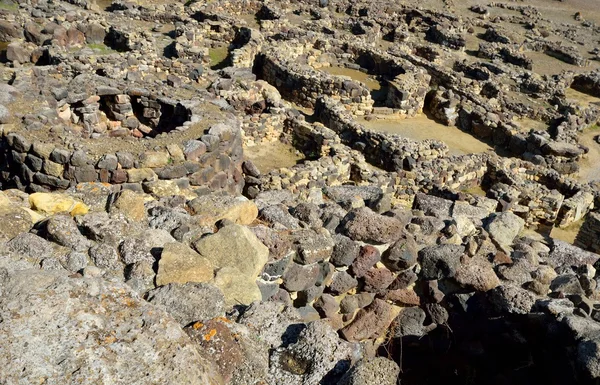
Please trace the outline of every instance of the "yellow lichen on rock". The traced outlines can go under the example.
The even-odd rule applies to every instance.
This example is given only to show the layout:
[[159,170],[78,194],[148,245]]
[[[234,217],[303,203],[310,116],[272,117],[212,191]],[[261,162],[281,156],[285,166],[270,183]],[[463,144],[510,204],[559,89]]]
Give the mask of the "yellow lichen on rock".
[[78,201],[73,198],[63,194],[49,193],[34,193],[29,196],[29,200],[32,210],[45,214],[50,215],[63,212],[68,212],[71,216],[84,215],[89,211],[89,207],[82,202]]

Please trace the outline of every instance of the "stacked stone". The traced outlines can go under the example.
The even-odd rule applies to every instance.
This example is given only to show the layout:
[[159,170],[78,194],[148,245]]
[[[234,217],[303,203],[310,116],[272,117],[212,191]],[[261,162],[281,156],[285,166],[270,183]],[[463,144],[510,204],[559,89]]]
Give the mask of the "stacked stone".
[[587,61],[578,51],[575,47],[562,45],[560,42],[550,42],[546,40],[539,40],[527,43],[527,47],[532,50],[542,52],[550,56],[569,64],[575,65],[581,67],[585,66]]
[[347,80],[315,70],[307,65],[301,65],[297,63],[298,57],[305,53],[304,47],[297,43],[291,47],[284,45],[276,48],[272,47],[257,56],[259,76],[263,79],[276,86],[288,100],[313,109],[318,97],[322,95],[328,95],[338,99],[357,115],[363,115],[371,111],[374,103],[370,96],[370,90],[358,82]]
[[501,161],[496,157],[489,162],[489,170],[486,176],[489,182],[493,184],[489,194],[508,210],[513,211],[526,220],[527,225],[537,225],[541,223],[555,223],[563,227],[568,225],[580,219],[594,207],[594,200],[592,195],[584,191],[582,186],[547,169],[524,161],[515,160],[511,161],[505,160]]
[[422,113],[425,102],[425,97],[429,91],[429,87],[431,76],[425,73],[410,73],[399,75],[388,83],[388,93],[386,103],[388,107],[399,109],[405,112],[407,116],[411,117],[416,115]]
[[286,119],[285,126],[286,133],[290,134],[295,147],[301,149],[310,158],[328,156],[334,146],[339,149],[341,144],[341,138],[332,130],[319,123],[308,123],[303,118],[297,117]]
[[264,38],[260,32],[256,30],[244,27],[242,27],[238,32],[235,42],[237,43],[241,41],[241,47],[233,50],[231,53],[231,64],[233,67],[244,68],[249,68],[253,66],[256,55],[261,51],[264,43]]
[[600,97],[600,72],[596,71],[580,74],[574,77],[571,87],[579,91],[593,96]]
[[446,154],[449,148],[444,144],[436,140],[414,141],[395,135],[384,134],[368,130],[354,120],[341,104],[337,103],[331,98],[323,97],[318,99],[315,109],[315,114],[321,122],[337,133],[347,145],[361,150],[369,161],[389,171],[400,170],[406,167],[410,168],[412,163],[419,161],[435,159]]
[[278,141],[281,137],[284,131],[284,123],[287,118],[282,114],[269,113],[271,114],[249,115],[245,116],[242,124],[242,128],[244,133],[244,146],[251,146],[264,143],[270,143]]
[[463,50],[466,45],[465,39],[458,33],[454,29],[451,25],[445,24],[447,25],[436,24],[429,28],[426,34],[426,39],[431,42],[442,45],[455,50]]
[[93,95],[81,101],[81,106],[74,107],[73,110],[75,113],[71,115],[73,123],[82,125],[84,130],[82,135],[89,137],[94,133],[102,132],[102,128],[99,126],[100,122],[100,97],[96,95]]
[[91,182],[100,182],[116,184],[122,188],[140,191],[157,191],[162,188],[171,191],[189,189],[201,192],[226,190],[233,193],[241,191],[244,183],[241,171],[243,158],[241,131],[225,124],[218,124],[213,126],[201,138],[180,143],[172,143],[154,150],[136,154],[128,152],[107,153],[96,157],[90,157],[83,149],[67,150],[51,143],[32,142],[26,138],[26,133],[4,132],[2,138],[4,150],[1,156],[6,168],[1,175],[3,185],[30,191],[43,191],[59,189],[65,189],[78,183]]
[[582,248],[596,253],[600,253],[600,212],[591,212],[586,218],[581,228],[578,233],[575,241],[575,245]]

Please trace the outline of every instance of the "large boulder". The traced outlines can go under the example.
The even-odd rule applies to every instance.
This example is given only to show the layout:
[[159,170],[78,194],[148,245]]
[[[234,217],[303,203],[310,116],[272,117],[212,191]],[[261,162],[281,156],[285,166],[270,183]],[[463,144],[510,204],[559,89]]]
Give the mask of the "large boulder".
[[338,385],[368,385],[372,384],[385,385],[396,385],[397,383],[400,370],[399,366],[393,361],[384,357],[373,357],[375,358],[361,360],[355,365],[342,377],[338,383]]
[[493,240],[501,246],[506,247],[511,245],[516,237],[523,229],[525,223],[523,219],[511,212],[505,212],[494,214],[486,221],[485,228],[489,233]]
[[141,299],[125,284],[106,281],[99,278],[71,278],[61,273],[37,270],[23,270],[0,282],[2,294],[0,298],[0,336],[0,378],[7,383],[45,383],[66,384],[81,383],[144,384],[222,384],[220,377],[214,372],[210,363],[200,355],[196,347],[174,319],[168,313]]
[[158,265],[158,269],[156,277],[156,282],[157,286],[166,285],[172,283],[177,283],[184,284],[188,282],[208,282],[213,279],[213,266],[209,260],[182,243],[176,242],[165,244]]
[[83,203],[65,194],[49,193],[34,193],[29,196],[29,202],[32,209],[48,215],[66,212],[73,216],[86,214],[89,210],[89,207]]
[[349,212],[344,218],[342,226],[342,230],[347,236],[356,241],[381,244],[390,243],[396,240],[401,236],[401,232],[404,226],[398,219],[381,215],[374,212],[368,208],[364,207]]
[[356,345],[341,340],[333,328],[324,320],[310,322],[305,329],[301,331],[296,342],[288,346],[278,348],[272,354],[270,360],[271,384],[301,384],[305,385],[312,384],[335,383],[349,367]]
[[204,283],[195,283],[177,284],[173,283],[158,288],[148,293],[148,301],[156,305],[163,306],[183,327],[193,322],[207,320],[224,315],[224,297],[221,291],[216,287],[212,285]]
[[226,219],[238,224],[245,225],[251,224],[258,217],[258,208],[253,202],[242,196],[236,197],[227,195],[213,194],[209,194],[194,199],[187,204],[195,215],[194,218],[200,225],[214,225],[218,220]]
[[255,280],[268,260],[269,250],[256,236],[250,229],[244,226],[234,224],[221,228],[217,233],[205,236],[194,242],[193,246],[200,255],[209,261],[217,273],[215,284],[224,292],[226,304],[231,305],[242,303],[248,304],[255,300],[260,300],[262,297]]

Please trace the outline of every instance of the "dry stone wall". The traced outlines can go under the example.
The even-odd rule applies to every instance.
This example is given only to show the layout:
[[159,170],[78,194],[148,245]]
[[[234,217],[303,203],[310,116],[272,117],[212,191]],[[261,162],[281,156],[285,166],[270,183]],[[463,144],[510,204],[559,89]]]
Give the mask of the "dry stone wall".
[[242,191],[243,179],[241,168],[243,157],[241,130],[224,124],[215,124],[201,138],[178,143],[174,141],[168,145],[156,146],[153,150],[138,153],[126,152],[109,152],[97,155],[89,155],[84,149],[67,149],[49,142],[45,143],[29,140],[26,133],[12,132],[7,129],[2,132],[0,157],[3,167],[0,177],[3,188],[13,187],[29,191],[41,191],[66,189],[79,183],[90,182],[100,182],[120,185],[126,189],[151,191],[162,188],[178,190],[190,189],[202,192],[225,190],[233,193]]

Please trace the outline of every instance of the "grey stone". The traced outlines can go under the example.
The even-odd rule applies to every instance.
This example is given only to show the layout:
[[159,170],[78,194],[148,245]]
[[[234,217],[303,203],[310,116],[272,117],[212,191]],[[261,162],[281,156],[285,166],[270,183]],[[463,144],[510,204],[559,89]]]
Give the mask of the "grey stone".
[[74,272],[78,272],[83,269],[88,265],[88,259],[87,255],[81,252],[73,251],[67,255],[65,264],[65,268],[70,271]]
[[305,325],[301,323],[300,317],[296,309],[287,306],[280,302],[254,302],[247,308],[238,321],[256,333],[260,339],[266,343],[269,348],[275,348],[281,345],[286,345],[296,340],[300,331],[304,329]]
[[368,359],[364,359],[355,364],[340,380],[337,384],[340,385],[369,385],[373,384],[382,385],[396,385],[400,374],[400,367],[393,361],[384,357],[375,357]]
[[118,165],[118,159],[116,155],[112,154],[105,154],[98,162],[97,167],[101,169],[105,169],[110,171],[115,170],[117,169]]
[[49,240],[61,245],[72,249],[76,251],[86,251],[91,246],[91,242],[84,237],[79,230],[74,220],[69,215],[54,215],[47,220],[46,225],[46,232]]
[[404,225],[397,219],[380,215],[374,212],[368,208],[364,207],[350,211],[345,217],[341,226],[344,234],[354,240],[372,243],[389,243],[397,240],[400,235]]
[[127,264],[132,264],[141,261],[148,261],[152,262],[154,259],[151,253],[152,246],[148,243],[146,239],[130,238],[126,238],[119,246],[119,251],[120,257],[123,263]]
[[50,160],[57,163],[62,164],[67,164],[69,161],[71,157],[71,153],[68,151],[63,149],[59,149],[57,148],[52,151],[50,155]]
[[396,318],[394,322],[394,328],[393,332],[395,337],[414,336],[421,337],[424,333],[424,323],[426,316],[425,312],[420,307],[407,307],[409,308],[404,308]]
[[502,285],[497,287],[489,292],[490,300],[498,312],[504,312],[518,314],[526,314],[530,312],[535,300],[535,295],[527,290],[511,285]]
[[333,238],[335,245],[330,259],[331,263],[338,267],[345,266],[350,266],[358,256],[360,251],[360,245],[356,242],[345,236],[340,234],[336,234]]
[[222,292],[216,287],[212,285],[204,283],[189,283],[181,284],[171,283],[148,292],[148,301],[153,304],[163,306],[183,327],[195,321],[203,321],[224,315],[224,297]]
[[288,229],[292,230],[300,228],[300,224],[298,219],[293,217],[288,211],[286,207],[282,205],[273,205],[264,208],[260,210],[259,214],[259,218],[266,222],[272,226],[277,229]]
[[10,112],[4,105],[0,104],[0,124],[5,124],[9,122],[11,116]]
[[92,247],[89,251],[90,256],[93,262],[97,267],[105,269],[116,269],[122,266],[119,262],[119,256],[116,249],[112,246],[107,244],[102,243],[96,245]]
[[282,277],[283,281],[283,287],[290,292],[306,290],[317,282],[320,270],[319,264],[302,265],[292,262],[288,267]]
[[389,248],[383,253],[382,258],[383,263],[392,271],[397,271],[406,269],[417,263],[418,253],[417,243],[412,235],[405,233],[403,233],[401,237]]
[[310,230],[302,230],[292,233],[291,237],[293,244],[297,252],[297,262],[304,264],[309,264],[318,262],[329,258],[333,251],[334,243],[331,237],[328,233],[320,233]]
[[449,200],[433,196],[420,193],[417,193],[415,197],[413,208],[421,210],[428,216],[432,216],[443,219],[447,218],[451,216],[451,209],[453,202]]
[[420,274],[423,279],[432,280],[453,277],[460,265],[460,259],[464,252],[464,246],[458,245],[444,244],[446,245],[440,245],[428,246],[419,251],[419,258],[422,270]]
[[69,278],[66,273],[28,270],[15,273],[3,285],[3,294],[0,298],[0,334],[4,336],[0,341],[0,376],[9,383],[35,383],[44,377],[48,383],[104,383],[119,379],[135,379],[136,384],[197,384],[218,383],[219,379],[213,372],[208,361],[199,354],[196,348],[174,319],[164,311],[142,300],[125,284],[106,281],[99,278]]
[[343,294],[354,288],[358,286],[358,281],[352,276],[345,271],[336,271],[333,275],[332,281],[329,287],[330,291],[335,294]]
[[485,228],[493,239],[495,241],[500,245],[505,247],[511,245],[516,237],[523,229],[525,224],[524,220],[511,212],[504,212],[502,213],[494,214],[486,221]]
[[272,354],[270,360],[270,382],[275,383],[298,384],[315,384],[327,382],[334,383],[343,373],[349,369],[349,363],[353,357],[355,346],[345,341],[341,340],[336,332],[327,322],[321,320],[309,323],[305,329],[301,331],[296,342],[286,347],[277,349]]
[[553,239],[550,253],[547,258],[548,264],[555,268],[562,266],[580,266],[588,264],[592,265],[597,262],[600,257],[600,255],[586,251],[568,243],[557,239]]

